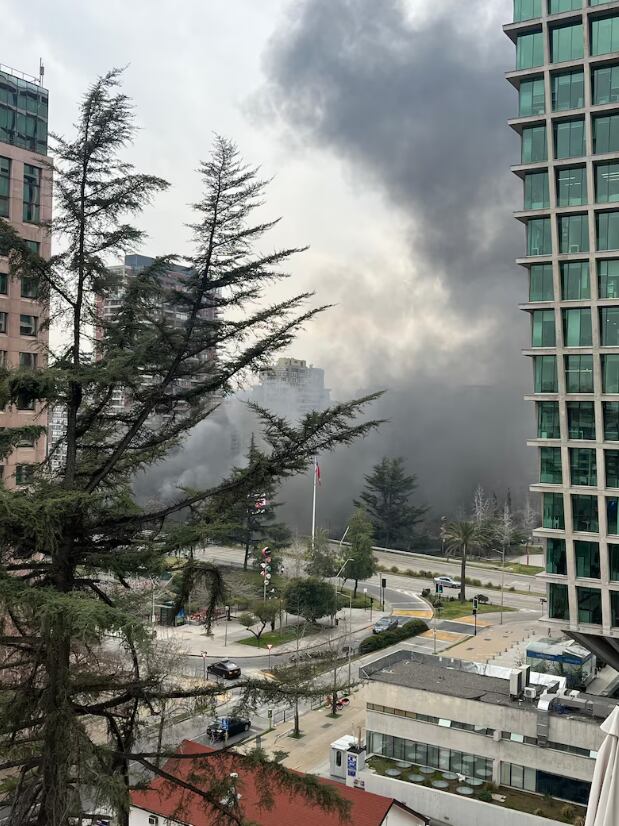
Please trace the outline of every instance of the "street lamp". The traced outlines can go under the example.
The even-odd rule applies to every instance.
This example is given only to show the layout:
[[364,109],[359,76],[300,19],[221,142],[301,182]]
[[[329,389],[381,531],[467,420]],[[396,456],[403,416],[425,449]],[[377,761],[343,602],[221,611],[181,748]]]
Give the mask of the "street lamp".
[[[337,599],[338,589],[337,587],[338,583],[338,579],[349,561],[350,562],[355,560],[352,558],[346,559],[337,573],[334,580],[334,619],[337,612]],[[346,534],[348,527],[345,532],[340,543],[340,547]],[[351,599],[351,606],[352,604],[352,597]]]
[[440,531],[441,535],[441,556],[444,557],[445,543],[445,532],[444,534],[446,517],[442,515],[440,519],[441,525]]

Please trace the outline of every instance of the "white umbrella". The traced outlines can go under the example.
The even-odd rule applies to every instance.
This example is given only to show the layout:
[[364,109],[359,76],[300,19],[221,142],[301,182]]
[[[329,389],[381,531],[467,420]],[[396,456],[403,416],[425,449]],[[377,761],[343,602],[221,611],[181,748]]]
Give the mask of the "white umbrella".
[[606,736],[599,750],[596,762],[587,812],[585,826],[615,826],[619,821],[619,706],[616,706],[600,727]]

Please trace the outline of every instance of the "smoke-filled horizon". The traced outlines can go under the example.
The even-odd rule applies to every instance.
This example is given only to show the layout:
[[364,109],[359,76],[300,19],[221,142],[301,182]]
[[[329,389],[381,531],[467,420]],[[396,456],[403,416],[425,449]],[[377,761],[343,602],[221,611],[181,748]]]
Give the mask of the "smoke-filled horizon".
[[[280,24],[263,53],[264,84],[245,104],[256,126],[270,128],[280,141],[310,163],[320,156],[337,162],[363,205],[366,192],[377,194],[382,204],[369,214],[341,214],[341,231],[348,236],[350,220],[375,240],[376,254],[364,261],[329,260],[310,269],[318,300],[337,304],[308,329],[288,354],[324,368],[333,399],[386,389],[371,415],[389,420],[364,442],[321,458],[323,478],[318,523],[335,531],[346,522],[367,472],[384,456],[403,456],[408,471],[418,475],[418,502],[430,505],[435,516],[467,508],[478,483],[501,498],[509,488],[516,506],[533,477],[534,455],[524,442],[534,433],[532,405],[521,398],[530,386],[530,365],[519,353],[527,343],[527,322],[516,306],[527,298],[526,278],[513,262],[524,248],[523,232],[511,216],[522,195],[508,167],[518,161],[518,142],[505,123],[516,110],[516,95],[503,76],[514,63],[513,47],[500,28],[509,18],[509,2],[489,5],[482,0],[409,3],[402,0],[298,0]],[[214,422],[198,427],[188,446],[161,471],[162,484],[170,491],[178,479],[203,479],[207,463],[214,473],[217,462],[209,461]],[[308,533],[311,516],[311,476],[286,482],[281,492],[285,515],[294,531]]]

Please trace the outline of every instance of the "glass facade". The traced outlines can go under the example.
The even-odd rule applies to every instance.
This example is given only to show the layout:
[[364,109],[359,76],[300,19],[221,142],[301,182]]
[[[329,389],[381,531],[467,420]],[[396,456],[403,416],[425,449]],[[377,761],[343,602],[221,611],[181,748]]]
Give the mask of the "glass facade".
[[0,272],[0,294],[5,295],[8,293],[8,275]]
[[593,70],[593,103],[596,105],[609,104],[619,101],[619,65],[600,67]]
[[579,206],[587,203],[587,192],[586,171],[585,167],[575,167],[571,168],[562,168],[558,169],[556,186],[557,192],[557,206]]
[[40,168],[29,164],[24,164],[23,195],[23,221],[31,223],[39,223],[40,219],[41,170]]
[[593,141],[593,150],[594,154],[602,154],[619,151],[619,115],[604,115],[592,119]]
[[590,298],[589,262],[568,262],[560,264],[562,291],[562,300],[581,300]]
[[427,766],[441,770],[464,774],[470,777],[478,777],[485,780],[492,775],[492,759],[480,757],[475,755],[380,733],[367,731],[367,743],[368,753],[399,760],[404,760],[422,766]]
[[596,179],[596,200],[600,203],[609,203],[619,201],[619,162],[604,164],[598,164],[595,169]]
[[601,344],[604,346],[619,346],[619,306],[614,307],[605,307],[600,310],[600,328]]
[[602,369],[603,393],[615,394],[619,394],[619,355],[616,354],[602,355]]
[[532,116],[545,113],[545,98],[544,81],[542,77],[529,80],[524,80],[520,83],[519,92],[519,115],[522,117]]
[[595,533],[599,530],[597,497],[583,494],[573,494],[571,497],[572,509],[573,531]]
[[560,448],[550,447],[542,447],[540,450],[540,482],[547,484],[561,484],[562,480],[561,453]]
[[579,118],[560,122],[554,124],[555,157],[558,159],[563,159],[585,155],[585,136],[584,119]]
[[605,212],[597,214],[597,248],[601,251],[619,249],[619,212]]
[[615,535],[619,535],[619,507],[618,509],[619,500],[615,497],[607,497],[606,501],[607,519],[607,526],[608,534]]
[[587,440],[595,440],[596,436],[595,427],[594,402],[566,402],[568,422],[568,433],[570,439]]
[[577,309],[566,309],[562,310],[563,333],[564,339],[564,346],[568,347],[581,346],[591,346],[592,342],[591,309],[587,308],[581,308]]
[[553,282],[553,273],[551,264],[534,264],[530,266],[529,275],[529,301],[541,301],[552,300],[554,295]]
[[589,448],[571,448],[569,452],[570,456],[570,476],[572,485],[589,486],[593,486],[597,485],[596,461],[596,450]]
[[553,619],[560,619],[569,620],[568,588],[567,585],[552,583],[549,586],[549,617]]
[[524,182],[524,209],[548,209],[550,201],[549,197],[548,172],[543,172],[529,173],[525,175]]
[[601,298],[619,298],[619,259],[607,259],[598,261],[598,284],[599,294]]
[[619,402],[603,402],[604,435],[604,439],[608,441],[619,441]]
[[608,54],[619,50],[619,16],[613,16],[600,19],[593,19],[591,25],[591,51],[592,55],[597,55]]
[[537,356],[533,358],[534,366],[534,387],[536,393],[556,393],[558,390],[557,380],[556,361],[555,356]]
[[532,68],[542,66],[544,62],[544,44],[542,31],[518,35],[516,42],[516,68],[519,70]]
[[537,437],[548,439],[560,439],[560,428],[559,407],[558,402],[537,402]]
[[551,226],[549,218],[531,218],[527,224],[527,255],[531,256],[548,255],[552,253]]
[[519,22],[540,17],[542,0],[514,0],[514,14],[513,18],[514,22]]
[[608,544],[609,566],[609,576],[611,581],[619,581],[619,545],[613,544]]
[[0,157],[0,217],[7,218],[10,216],[10,188],[11,162],[9,158],[4,157]]
[[548,539],[546,547],[546,572],[561,575],[567,575],[567,557],[565,540],[561,539]]
[[532,347],[551,347],[555,346],[556,337],[555,330],[555,321],[554,310],[535,310],[531,313],[532,321]]
[[593,359],[592,355],[584,355],[570,355],[564,357],[566,389],[568,393],[593,393]]
[[553,62],[563,62],[580,59],[584,56],[584,43],[582,23],[557,27],[551,30],[551,58]]
[[589,236],[588,219],[587,215],[570,215],[560,216],[558,220],[559,224],[559,248],[560,253],[576,253],[587,252],[589,249]]
[[600,557],[598,542],[574,541],[574,550],[576,570],[576,577],[600,579]]
[[602,624],[602,614],[601,591],[598,589],[576,587],[578,607],[578,621],[583,623],[594,624]]
[[521,159],[522,163],[535,163],[547,160],[547,147],[546,126],[539,126],[527,127],[522,130]]
[[619,626],[619,592],[615,591],[610,591],[611,617],[611,623],[613,627]]
[[584,74],[582,69],[572,71],[556,74],[551,78],[552,96],[552,107],[553,111],[562,111],[584,107]]
[[583,8],[582,7],[583,0],[549,0],[548,7],[549,14],[556,14]]
[[605,462],[605,482],[607,488],[619,488],[619,450],[607,450],[604,452]]
[[0,70],[0,141],[40,154],[47,154],[48,109],[48,92],[39,86]]
[[543,493],[543,512],[542,523],[544,528],[559,529],[564,529],[564,516],[563,495],[558,493]]

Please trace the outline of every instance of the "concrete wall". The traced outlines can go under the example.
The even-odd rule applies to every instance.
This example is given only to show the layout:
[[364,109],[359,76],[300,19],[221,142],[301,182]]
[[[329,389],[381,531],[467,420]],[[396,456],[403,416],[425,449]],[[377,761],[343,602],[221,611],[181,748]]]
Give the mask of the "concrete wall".
[[[129,826],[149,826],[149,819],[150,813],[138,808],[131,807],[129,817]],[[158,826],[182,826],[178,822],[169,820],[159,815],[159,822]]]
[[[366,770],[361,776],[365,783],[365,790],[386,797],[390,797],[431,818],[453,826],[498,826],[560,826],[558,821],[527,814],[495,805],[465,798],[460,796],[376,775]],[[142,823],[135,826],[144,826]]]
[[[446,728],[404,717],[367,710],[366,730],[369,730],[465,752],[506,762],[510,762],[591,782],[595,764],[594,759],[553,749],[544,749],[533,745],[498,739],[453,728]],[[501,706],[428,692],[385,683],[370,681],[367,687],[366,700],[371,703],[495,729],[497,732],[508,731],[532,737],[537,737],[537,712],[534,706]],[[598,751],[604,736],[596,723],[551,714],[549,740]]]
[[394,804],[389,811],[381,826],[425,826],[426,820],[418,817],[411,812],[410,812]]

